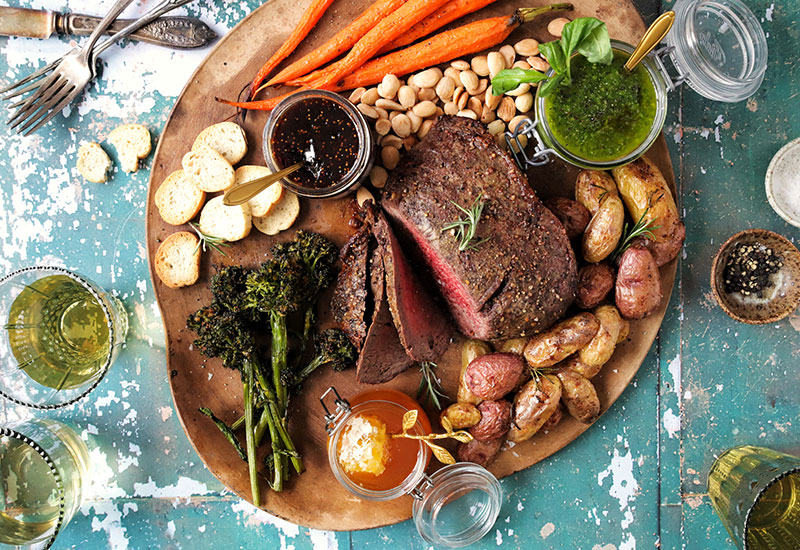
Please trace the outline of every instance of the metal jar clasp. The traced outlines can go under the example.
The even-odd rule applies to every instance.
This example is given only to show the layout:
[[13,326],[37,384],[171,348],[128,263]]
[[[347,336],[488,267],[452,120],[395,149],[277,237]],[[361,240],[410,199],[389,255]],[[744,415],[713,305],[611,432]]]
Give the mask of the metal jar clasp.
[[[325,426],[326,432],[330,435],[334,432],[340,422],[346,415],[350,413],[351,409],[350,403],[345,399],[341,397],[335,387],[331,386],[320,396],[320,402],[325,412]],[[334,400],[335,407],[332,413],[326,404],[325,399],[331,394],[335,395]]]
[[[529,167],[536,167],[548,164],[551,160],[551,155],[555,155],[555,150],[545,147],[541,139],[537,129],[538,121],[527,118],[518,124],[513,131],[506,131],[504,135],[507,146],[517,165],[524,172]],[[525,149],[527,145],[526,140],[533,140],[534,144],[533,154],[529,156]],[[522,135],[526,138],[524,142],[521,138]]]

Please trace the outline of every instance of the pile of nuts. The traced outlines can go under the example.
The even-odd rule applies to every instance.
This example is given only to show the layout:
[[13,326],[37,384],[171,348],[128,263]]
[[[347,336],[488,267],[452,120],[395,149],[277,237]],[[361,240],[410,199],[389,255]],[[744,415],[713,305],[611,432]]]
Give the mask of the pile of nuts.
[[[388,174],[386,170],[393,170],[398,164],[402,151],[407,151],[427,135],[436,118],[442,114],[466,117],[483,122],[501,145],[505,146],[503,135],[507,129],[513,131],[529,114],[533,107],[535,91],[530,84],[524,83],[502,96],[492,95],[491,79],[500,71],[509,68],[535,69],[542,72],[549,70],[549,64],[539,55],[539,41],[527,37],[513,45],[504,45],[497,51],[474,57],[469,61],[455,60],[443,71],[435,67],[410,75],[405,82],[392,74],[387,74],[376,87],[355,89],[349,98],[366,117],[374,122],[381,150],[380,159],[382,166],[376,165],[370,173],[371,184],[376,188],[384,188]],[[524,146],[524,136],[520,137]]]

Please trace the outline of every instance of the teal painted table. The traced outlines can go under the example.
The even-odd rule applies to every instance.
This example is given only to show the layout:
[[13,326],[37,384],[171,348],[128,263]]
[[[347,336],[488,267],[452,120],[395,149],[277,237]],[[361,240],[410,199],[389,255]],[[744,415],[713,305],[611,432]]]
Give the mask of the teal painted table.
[[[705,494],[705,475],[716,453],[736,444],[757,443],[799,453],[800,315],[764,328],[734,323],[716,306],[708,284],[710,261],[719,244],[734,232],[751,227],[769,228],[797,242],[799,233],[773,213],[764,196],[763,177],[770,158],[782,144],[800,135],[798,58],[800,3],[746,0],[766,29],[771,58],[764,86],[749,102],[732,105],[709,102],[686,88],[672,94],[666,132],[676,172],[688,236],[669,310],[657,341],[631,386],[591,430],[550,459],[502,481],[506,498],[495,531],[474,547],[607,550],[662,549],[714,550],[732,548]],[[84,140],[102,140],[115,125],[136,120],[148,126],[156,139],[176,96],[205,52],[171,52],[146,45],[128,44],[105,54],[103,78],[94,83],[82,103],[75,104],[37,135],[22,139],[0,128],[0,248],[0,272],[31,264],[57,264],[76,270],[117,291],[130,314],[131,330],[127,344],[106,380],[85,400],[70,408],[45,415],[73,424],[89,444],[93,462],[88,501],[55,543],[57,549],[315,548],[424,548],[410,522],[372,531],[337,533],[314,531],[283,522],[255,509],[224,489],[198,459],[179,426],[168,389],[161,323],[149,280],[143,244],[147,167],[132,175],[116,172],[107,184],[86,183],[74,170],[77,147]],[[0,79],[4,84],[62,53],[68,40],[1,39]],[[225,32],[257,5],[258,1],[200,0],[187,9]],[[636,1],[648,22],[672,3],[653,0]],[[0,423],[31,415],[28,410],[0,403]],[[109,1],[89,0],[80,3],[81,12],[100,13]],[[66,1],[24,1],[22,5],[64,10]]]

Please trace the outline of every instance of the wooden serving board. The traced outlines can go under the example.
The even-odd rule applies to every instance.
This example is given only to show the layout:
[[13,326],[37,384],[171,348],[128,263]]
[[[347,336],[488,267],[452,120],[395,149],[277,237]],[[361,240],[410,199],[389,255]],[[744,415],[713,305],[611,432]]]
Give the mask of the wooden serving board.
[[[187,83],[161,135],[152,170],[147,203],[147,242],[153,283],[165,325],[169,383],[182,425],[199,456],[218,479],[244,499],[250,500],[249,480],[246,466],[207,418],[198,413],[198,407],[208,406],[229,423],[241,414],[241,385],[238,373],[223,368],[217,359],[207,361],[190,347],[194,335],[185,328],[186,315],[211,301],[207,283],[214,264],[257,265],[265,259],[273,242],[290,238],[293,230],[273,239],[254,230],[249,237],[225,249],[227,258],[213,252],[203,254],[201,280],[192,287],[175,291],[163,285],[153,271],[153,257],[158,246],[168,235],[181,229],[163,223],[153,203],[154,192],[169,173],[180,168],[182,155],[190,149],[195,137],[205,126],[231,118],[233,110],[214,101],[215,96],[235,98],[266,58],[282,43],[295,25],[309,0],[269,0],[224,37]],[[325,370],[312,376],[291,404],[291,432],[308,469],[302,476],[294,476],[283,493],[274,493],[262,482],[262,508],[273,514],[300,525],[329,530],[350,530],[378,527],[410,518],[411,496],[388,502],[368,502],[355,498],[338,484],[328,466],[322,412],[318,398],[332,384],[347,398],[373,387],[357,384],[354,371],[339,373]],[[630,339],[621,345],[595,381],[603,412],[608,409],[626,388],[643,361],[659,330],[673,285],[677,265],[673,262],[662,269],[664,299],[659,310],[646,319],[632,324]],[[570,443],[589,427],[566,416],[556,429],[501,453],[489,470],[502,478],[537,463]],[[635,44],[646,28],[630,0],[576,0],[576,9],[569,17],[595,16],[606,22],[612,37]],[[333,201],[302,201],[302,213],[295,227],[323,233],[341,246],[349,234],[347,222],[355,206],[352,198]],[[319,24],[294,55],[302,55],[318,46],[361,12],[372,0],[336,0]],[[532,184],[542,198],[552,195],[572,196],[576,170],[558,161],[528,174]],[[249,113],[245,126],[250,150],[243,163],[264,165],[260,138],[267,114]],[[460,364],[460,342],[455,342],[439,363],[444,388],[449,395],[455,395]],[[512,13],[516,7],[546,4],[545,0],[502,0],[463,21]],[[557,13],[519,28],[507,41],[512,44],[525,37],[551,41],[545,25]],[[674,191],[674,177],[666,144],[662,135],[647,155],[660,167]],[[414,367],[384,386],[415,395],[420,373]],[[331,324],[325,296],[320,316],[323,324]]]

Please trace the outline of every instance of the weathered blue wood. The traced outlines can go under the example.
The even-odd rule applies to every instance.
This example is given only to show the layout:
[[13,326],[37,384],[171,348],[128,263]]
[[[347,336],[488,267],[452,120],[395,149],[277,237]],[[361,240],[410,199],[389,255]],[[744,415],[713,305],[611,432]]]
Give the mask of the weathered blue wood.
[[[782,144],[800,134],[797,104],[798,4],[746,0],[769,32],[770,66],[764,86],[751,102],[735,105],[713,103],[684,88],[672,95],[666,129],[687,225],[687,246],[669,308],[657,342],[630,388],[590,431],[557,455],[502,482],[507,497],[495,531],[474,547],[610,550],[659,548],[697,550],[732,548],[705,495],[705,475],[716,454],[733,445],[751,442],[797,451],[799,335],[788,321],[766,327],[750,327],[733,322],[714,304],[708,285],[709,262],[722,240],[747,226],[773,229],[796,241],[799,232],[775,216],[764,199],[763,176],[770,157]],[[74,269],[119,292],[130,314],[131,332],[126,348],[106,379],[89,398],[74,407],[46,415],[74,424],[90,444],[94,467],[88,502],[55,544],[57,549],[242,548],[425,548],[409,522],[377,530],[332,534],[295,527],[256,511],[225,490],[206,470],[188,443],[175,416],[165,374],[163,334],[149,281],[144,250],[144,208],[148,163],[134,176],[116,172],[107,184],[86,183],[73,171],[77,145],[84,140],[101,140],[118,123],[136,121],[146,124],[156,138],[184,81],[202,58],[202,52],[172,53],[150,46],[132,44],[106,54],[103,79],[93,84],[88,96],[35,137],[20,138],[0,129],[0,250],[0,272],[35,263],[53,263]],[[0,82],[8,82],[62,52],[69,40],[0,39]],[[224,32],[261,2],[202,0],[187,8]],[[673,2],[638,0],[637,4],[648,21]],[[0,421],[11,421],[31,412],[0,403]],[[62,10],[67,2],[25,0],[16,4]],[[80,11],[101,13],[108,1],[81,2]]]

